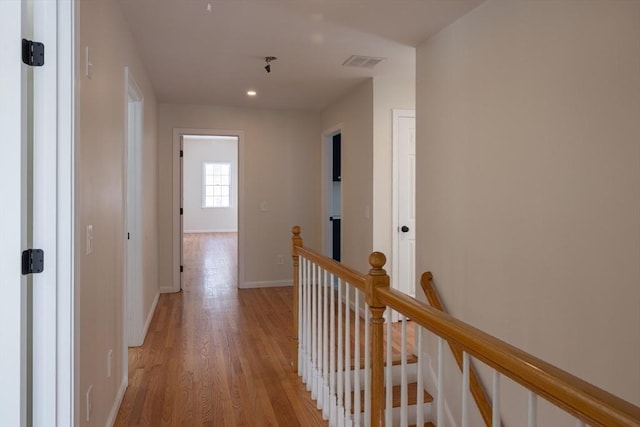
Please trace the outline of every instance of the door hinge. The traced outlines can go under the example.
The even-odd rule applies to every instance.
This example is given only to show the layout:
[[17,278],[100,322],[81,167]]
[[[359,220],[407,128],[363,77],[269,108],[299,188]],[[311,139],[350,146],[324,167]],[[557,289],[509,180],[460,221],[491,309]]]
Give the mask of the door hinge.
[[22,252],[22,274],[24,275],[40,273],[44,272],[44,251],[40,249],[29,249]]
[[183,208],[180,208],[180,215],[183,215]]
[[182,159],[184,152],[183,154],[183,150],[180,150],[180,156]]
[[180,271],[181,273],[185,270],[184,269],[183,265],[180,265]]
[[43,66],[45,61],[44,52],[45,47],[43,43],[31,41],[32,40],[22,39],[22,59],[24,63],[30,66]]
[[130,234],[128,231],[127,236],[127,240],[130,240]]

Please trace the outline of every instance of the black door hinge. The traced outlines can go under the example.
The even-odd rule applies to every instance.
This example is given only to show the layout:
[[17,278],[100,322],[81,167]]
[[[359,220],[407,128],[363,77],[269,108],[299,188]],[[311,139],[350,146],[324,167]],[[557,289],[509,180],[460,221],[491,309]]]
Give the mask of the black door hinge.
[[180,156],[182,159],[183,155],[183,150],[180,150]]
[[22,252],[22,274],[24,275],[40,273],[44,272],[44,251],[40,249],[29,249]]
[[130,240],[130,234],[128,231],[127,236],[127,240]]
[[180,271],[181,273],[185,270],[184,269],[183,265],[180,265]]
[[180,215],[183,215],[183,208],[180,208]]
[[45,61],[44,52],[45,47],[43,43],[38,42],[34,42],[26,39],[22,39],[22,59],[24,63],[30,66],[43,66]]

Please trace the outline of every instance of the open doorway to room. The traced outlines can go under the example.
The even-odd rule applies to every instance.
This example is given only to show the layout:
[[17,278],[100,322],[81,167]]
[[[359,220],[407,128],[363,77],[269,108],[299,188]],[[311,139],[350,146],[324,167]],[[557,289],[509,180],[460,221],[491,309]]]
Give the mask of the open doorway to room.
[[325,255],[332,258],[337,261],[341,261],[341,236],[342,175],[341,166],[342,138],[343,137],[339,126],[323,132],[323,145],[324,159],[323,182],[324,191],[323,204],[323,220],[324,230],[323,234],[324,240]]
[[238,234],[238,204],[239,137],[234,135],[197,135],[183,134],[182,138],[181,159],[181,290],[196,284],[212,289],[221,286],[237,286],[237,277],[238,254],[237,250]]

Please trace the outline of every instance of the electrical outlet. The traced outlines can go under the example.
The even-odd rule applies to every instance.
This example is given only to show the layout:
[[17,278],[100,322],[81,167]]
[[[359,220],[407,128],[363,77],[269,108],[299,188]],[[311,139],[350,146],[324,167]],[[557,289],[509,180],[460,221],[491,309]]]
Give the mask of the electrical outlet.
[[108,352],[107,359],[107,378],[111,377],[112,369],[113,355],[113,351],[111,348]]
[[93,405],[93,394],[92,390],[93,386],[91,385],[90,385],[87,390],[86,395],[86,421],[90,421],[92,415]]
[[283,265],[284,263],[284,256],[281,254],[280,253],[277,257],[277,264],[279,265]]

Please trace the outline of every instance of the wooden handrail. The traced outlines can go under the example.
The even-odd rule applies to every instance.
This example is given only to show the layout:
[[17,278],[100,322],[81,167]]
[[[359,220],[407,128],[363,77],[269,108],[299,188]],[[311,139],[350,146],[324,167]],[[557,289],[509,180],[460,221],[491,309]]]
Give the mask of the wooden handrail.
[[439,336],[455,344],[471,355],[586,423],[593,426],[640,426],[640,408],[589,383],[476,328],[412,298],[394,289],[374,288],[378,300],[399,312],[409,317],[415,322]]
[[[493,418],[492,407],[487,394],[478,376],[474,366],[470,364],[470,390],[486,426],[492,426]],[[447,313],[432,282],[433,276],[431,272],[426,272],[422,274],[420,283],[430,305],[443,313]],[[451,351],[461,371],[463,368],[463,353],[462,349],[451,342],[448,342]]]

